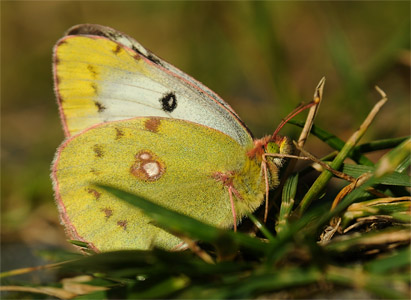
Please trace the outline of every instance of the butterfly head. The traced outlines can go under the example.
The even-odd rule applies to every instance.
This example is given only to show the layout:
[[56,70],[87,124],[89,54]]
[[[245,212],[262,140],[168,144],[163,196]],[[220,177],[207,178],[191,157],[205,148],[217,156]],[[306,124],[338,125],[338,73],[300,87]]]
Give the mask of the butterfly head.
[[275,188],[279,183],[279,170],[284,164],[286,160],[283,156],[292,153],[292,147],[290,139],[282,136],[277,135],[275,136],[267,136],[260,139],[254,141],[254,147],[247,154],[250,159],[255,159],[267,172],[265,176],[267,176],[269,188]]
[[289,138],[282,136],[277,135],[275,136],[267,136],[260,139],[254,141],[254,146],[247,154],[250,158],[254,158],[258,160],[263,160],[263,156],[280,157],[285,154],[291,154],[292,150],[291,142]]
[[284,158],[280,156],[283,155],[291,154],[293,150],[291,142],[289,138],[281,136],[277,136],[273,139],[270,139],[264,146],[265,150],[264,153],[265,153],[267,157],[271,158],[272,162],[279,167],[283,166],[284,160]]

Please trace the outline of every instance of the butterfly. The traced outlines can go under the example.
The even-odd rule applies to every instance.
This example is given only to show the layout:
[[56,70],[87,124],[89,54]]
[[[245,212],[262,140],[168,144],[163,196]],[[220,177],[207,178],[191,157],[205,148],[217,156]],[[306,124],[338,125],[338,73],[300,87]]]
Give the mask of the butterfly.
[[61,220],[69,237],[86,243],[91,250],[102,251],[125,249],[148,249],[154,246],[166,249],[172,249],[181,243],[180,239],[158,227],[138,209],[95,186],[95,183],[110,185],[136,194],[168,208],[221,228],[236,227],[244,215],[254,211],[268,197],[268,190],[276,187],[279,183],[278,172],[284,159],[270,156],[276,154],[287,154],[291,152],[289,140],[276,134],[254,140],[250,131],[230,106],[215,93],[202,84],[150,52],[132,38],[113,29],[99,25],[85,24],[71,27],[54,47],[53,68],[55,91],[66,139],[57,150],[52,167],[53,186]]

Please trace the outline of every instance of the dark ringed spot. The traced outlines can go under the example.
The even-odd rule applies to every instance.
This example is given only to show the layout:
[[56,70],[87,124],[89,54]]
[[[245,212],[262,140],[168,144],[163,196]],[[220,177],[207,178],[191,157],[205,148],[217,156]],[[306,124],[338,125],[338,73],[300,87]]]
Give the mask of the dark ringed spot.
[[142,59],[141,58],[139,54],[135,54],[133,57],[134,59],[138,61],[138,60]]
[[95,154],[96,157],[101,158],[104,156],[104,152],[102,146],[97,144],[93,146],[93,150]]
[[106,108],[103,104],[97,101],[94,101],[94,103],[98,110],[98,112],[103,112]]
[[166,167],[163,161],[161,161],[157,155],[148,150],[142,150],[135,155],[135,162],[131,165],[130,169],[130,173],[135,177],[146,182],[153,182],[160,179],[166,171]]
[[88,193],[93,195],[97,201],[98,199],[99,201],[99,199],[101,195],[102,194],[94,189],[88,188],[87,191]]
[[119,220],[121,221],[117,221],[117,225],[121,227],[125,230],[127,229],[127,220]]
[[144,123],[145,129],[151,132],[156,133],[158,132],[158,128],[160,124],[160,119],[156,118],[148,118]]
[[124,132],[120,129],[119,128],[115,128],[116,132],[116,136],[115,139],[118,140],[124,136]]
[[177,100],[175,94],[172,92],[170,92],[165,95],[159,100],[161,105],[162,105],[162,110],[166,112],[171,112],[175,110],[177,106]]

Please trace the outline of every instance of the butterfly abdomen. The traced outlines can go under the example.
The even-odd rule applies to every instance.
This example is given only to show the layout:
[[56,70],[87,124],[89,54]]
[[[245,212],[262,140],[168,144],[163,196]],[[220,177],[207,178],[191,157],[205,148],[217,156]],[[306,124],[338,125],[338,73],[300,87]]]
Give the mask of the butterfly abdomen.
[[265,184],[264,179],[261,173],[261,166],[255,161],[257,160],[247,158],[241,171],[233,175],[232,181],[234,189],[235,189],[241,197],[236,197],[235,202],[236,208],[236,212],[240,219],[245,213],[253,211],[260,206],[264,199],[265,189]]

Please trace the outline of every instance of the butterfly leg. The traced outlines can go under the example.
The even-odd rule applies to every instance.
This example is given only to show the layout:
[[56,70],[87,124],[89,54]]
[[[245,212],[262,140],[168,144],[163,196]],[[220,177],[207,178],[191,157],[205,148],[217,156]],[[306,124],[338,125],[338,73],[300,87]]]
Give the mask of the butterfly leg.
[[224,186],[228,187],[228,190],[231,207],[232,211],[234,226],[234,231],[237,231],[237,218],[236,214],[234,201],[233,194],[240,200],[244,200],[243,199],[237,190],[234,188],[232,180],[233,173],[231,172],[226,173],[216,172],[213,176],[214,179],[223,183]]

